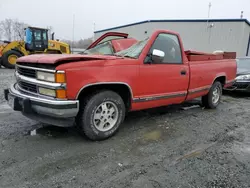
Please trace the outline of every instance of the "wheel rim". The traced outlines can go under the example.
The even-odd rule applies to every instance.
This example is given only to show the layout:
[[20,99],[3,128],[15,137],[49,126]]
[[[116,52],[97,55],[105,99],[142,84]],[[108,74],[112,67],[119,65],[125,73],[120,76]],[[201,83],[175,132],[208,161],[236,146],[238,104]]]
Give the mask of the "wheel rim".
[[16,64],[16,61],[18,57],[15,55],[10,55],[8,58],[8,62],[13,65],[14,64]]
[[103,132],[111,129],[114,127],[118,120],[118,108],[116,104],[110,101],[106,102],[104,102],[98,106],[94,113],[93,119],[94,125],[98,130]]
[[213,104],[215,104],[219,102],[221,91],[220,93],[220,89],[221,88],[217,87],[213,90],[212,95],[212,100]]

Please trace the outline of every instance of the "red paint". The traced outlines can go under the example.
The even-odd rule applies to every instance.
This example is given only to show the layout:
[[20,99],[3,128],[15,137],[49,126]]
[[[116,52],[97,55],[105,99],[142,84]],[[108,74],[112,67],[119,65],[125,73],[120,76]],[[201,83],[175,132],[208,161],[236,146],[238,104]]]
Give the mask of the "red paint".
[[109,60],[116,59],[118,58],[114,56],[100,55],[90,55],[72,54],[43,54],[39,55],[33,55],[25,56],[18,58],[17,62],[19,63],[23,62],[32,63],[51,64],[54,64],[63,61],[78,61],[103,60]]
[[129,35],[125,33],[115,32],[110,32],[106,33],[100,37],[90,45],[87,49],[93,48],[94,47],[104,40],[105,38],[110,37],[116,37],[127,38],[128,36]]
[[[77,61],[96,60],[101,60],[114,59],[116,58],[112,56],[94,55],[84,55],[84,56],[80,54],[35,54],[33,55],[25,56],[18,58],[17,62],[39,63],[46,64],[51,64],[56,63],[62,61]],[[90,45],[87,49],[93,48],[101,42],[108,37],[113,37],[115,38],[110,40],[113,47],[114,52],[118,52],[120,51],[128,48],[137,42],[137,40],[132,38],[127,38],[128,34],[124,33],[114,32],[109,32],[103,35]],[[122,37],[120,38],[116,38],[114,37]]]
[[[207,94],[211,86],[216,78],[222,76],[226,76],[226,83],[235,79],[236,75],[236,60],[231,58],[227,58],[224,56],[198,52],[184,51],[182,42],[179,34],[164,30],[158,30],[152,34],[138,59],[127,58],[112,56],[103,56],[91,55],[87,56],[83,55],[50,55],[40,56],[42,55],[27,56],[18,60],[32,62],[55,64],[65,60],[75,62],[62,64],[56,67],[57,70],[63,70],[66,72],[67,86],[67,93],[68,99],[76,99],[81,89],[85,86],[91,84],[103,82],[122,82],[128,84],[132,90],[133,94],[131,101],[132,105],[131,110],[137,110],[184,102],[184,101],[199,97]],[[167,33],[177,35],[180,42],[181,51],[183,62],[182,64],[144,64],[144,60],[149,50],[159,33]],[[153,100],[152,101],[136,102],[136,99],[141,98],[165,96],[170,96],[176,95],[175,97]],[[186,75],[180,75],[181,70],[186,70]],[[208,56],[213,59],[208,59]],[[195,58],[190,56],[197,56]],[[114,41],[112,43],[116,45]]]
[[119,52],[120,51],[128,48],[137,42],[137,40],[132,38],[127,38],[125,39],[119,39],[110,41],[112,42],[112,45],[115,52]]

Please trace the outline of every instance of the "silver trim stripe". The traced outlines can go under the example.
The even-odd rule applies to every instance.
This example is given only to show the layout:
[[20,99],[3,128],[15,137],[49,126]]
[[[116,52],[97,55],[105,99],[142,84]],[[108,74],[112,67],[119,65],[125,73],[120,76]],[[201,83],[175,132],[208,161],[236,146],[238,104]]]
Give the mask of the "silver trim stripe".
[[79,101],[77,100],[60,100],[48,99],[36,97],[29,95],[24,94],[19,92],[19,91],[14,88],[15,84],[12,84],[10,88],[10,90],[11,92],[16,91],[14,92],[15,96],[18,96],[22,98],[28,98],[33,101],[39,102],[46,103],[53,105],[68,105],[77,104],[75,105],[79,106]]
[[187,93],[192,94],[199,92],[205,91],[210,89],[212,87],[210,86],[206,86],[202,87],[189,90],[190,91]]
[[180,97],[186,96],[187,92],[181,92],[176,94],[172,94],[157,96],[152,96],[140,98],[135,98],[134,97],[133,102],[144,102],[156,100],[166,99]]
[[36,79],[23,76],[16,72],[15,73],[17,81],[21,80],[22,81],[32,84],[34,84],[38,86],[52,89],[64,89],[66,88],[66,84],[62,83],[53,83],[42,81]]
[[54,73],[57,71],[55,70],[45,69],[33,67],[28,66],[24,66],[16,64],[16,67],[18,67],[22,68],[35,70],[39,71],[48,72]]

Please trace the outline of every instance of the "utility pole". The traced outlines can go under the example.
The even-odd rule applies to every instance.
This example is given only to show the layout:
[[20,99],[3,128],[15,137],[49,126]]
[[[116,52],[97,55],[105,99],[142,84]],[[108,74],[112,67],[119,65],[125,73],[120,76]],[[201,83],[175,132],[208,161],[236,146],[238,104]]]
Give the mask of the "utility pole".
[[72,39],[71,52],[73,52],[74,38],[74,33],[75,27],[74,29],[75,25],[75,14],[73,14],[73,28],[72,35]]
[[210,25],[208,25],[210,17],[211,6],[212,6],[211,2],[209,2],[208,9],[208,14],[207,23],[207,27]]
[[241,15],[240,18],[243,19],[243,13],[245,12],[241,11]]
[[95,23],[93,23],[93,35],[92,39],[93,43],[95,40],[94,36],[95,28]]
[[208,38],[208,44],[210,44],[211,36],[211,29],[209,28],[211,28],[209,24],[210,15],[211,7],[212,6],[211,2],[209,2],[208,9],[208,13],[207,24]]

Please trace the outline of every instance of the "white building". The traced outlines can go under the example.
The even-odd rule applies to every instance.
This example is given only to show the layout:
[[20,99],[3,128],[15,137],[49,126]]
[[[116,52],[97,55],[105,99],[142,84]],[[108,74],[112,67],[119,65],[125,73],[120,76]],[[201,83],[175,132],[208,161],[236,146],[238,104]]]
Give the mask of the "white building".
[[211,19],[209,20],[150,20],[106,29],[97,31],[94,31],[95,39],[107,32],[114,31],[119,32],[123,32],[128,33],[130,37],[137,38],[135,39],[141,40],[151,35],[154,30],[161,29],[169,30],[177,32],[180,34],[184,44],[185,49],[208,52],[212,52],[216,50],[231,51],[236,51],[238,57],[246,56],[250,56],[250,22],[246,19]]

